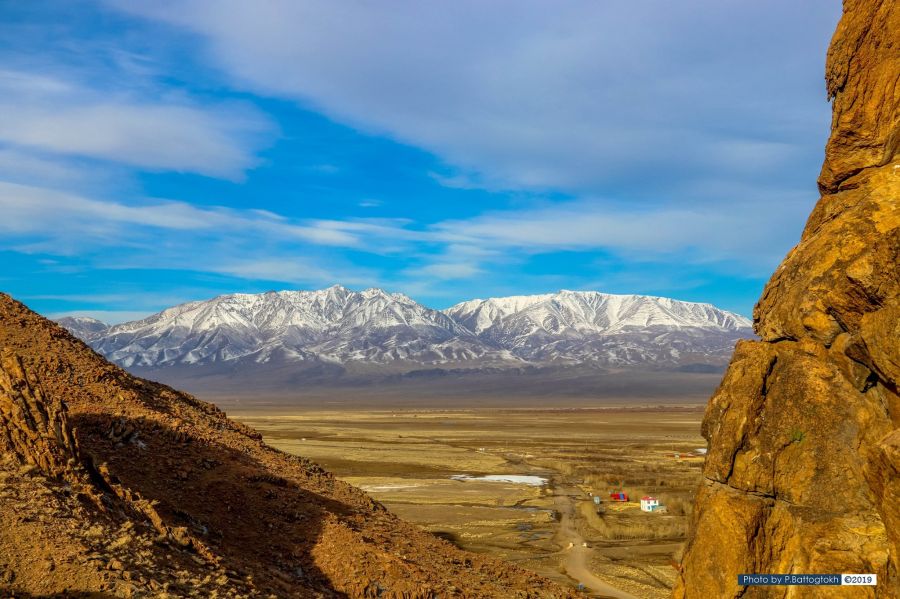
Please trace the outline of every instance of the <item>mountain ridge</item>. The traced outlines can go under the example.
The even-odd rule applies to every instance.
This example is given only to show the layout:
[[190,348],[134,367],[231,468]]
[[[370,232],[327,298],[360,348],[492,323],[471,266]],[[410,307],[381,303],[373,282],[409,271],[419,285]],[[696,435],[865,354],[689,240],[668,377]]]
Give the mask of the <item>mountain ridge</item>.
[[[561,297],[602,298],[608,301],[612,300],[629,298],[637,300],[646,300],[708,309],[728,315],[732,319],[725,328],[752,328],[752,322],[747,318],[735,313],[720,309],[710,303],[684,301],[666,297],[640,294],[613,294],[595,291],[576,291],[564,289],[557,292],[543,294],[496,297],[484,299],[479,298],[460,302],[442,311],[449,314],[462,314],[467,311],[473,312],[486,306],[494,307],[504,316],[532,309],[537,305],[554,301]],[[476,333],[481,330],[469,328]]]
[[125,367],[158,368],[177,364],[186,365],[291,363],[311,368],[358,368],[373,367],[413,370],[425,367],[519,368],[525,366],[591,364],[596,366],[683,365],[685,354],[701,362],[723,363],[736,340],[749,335],[750,320],[707,304],[649,296],[563,290],[552,294],[471,300],[440,311],[428,308],[405,295],[372,288],[356,292],[338,285],[316,291],[272,291],[260,294],[228,294],[173,306],[148,317],[99,329],[95,320],[64,318],[60,322],[106,357]]

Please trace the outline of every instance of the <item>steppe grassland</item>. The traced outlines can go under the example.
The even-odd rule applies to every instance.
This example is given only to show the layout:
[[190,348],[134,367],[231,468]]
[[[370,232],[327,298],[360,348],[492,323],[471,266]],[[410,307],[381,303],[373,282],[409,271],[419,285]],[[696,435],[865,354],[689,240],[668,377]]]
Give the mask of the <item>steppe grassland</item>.
[[[232,415],[261,431],[268,443],[283,450],[311,458],[349,482],[364,489],[400,516],[472,551],[488,552],[570,584],[578,583],[563,573],[567,540],[559,536],[557,501],[562,494],[575,503],[577,533],[591,547],[591,572],[615,586],[641,596],[667,596],[676,575],[671,562],[684,538],[703,459],[684,455],[706,444],[698,432],[703,409],[695,406],[653,408],[410,410],[349,409],[337,411],[272,409],[236,412]],[[477,476],[495,474],[538,475],[549,480],[546,486],[449,478],[461,474]],[[668,509],[668,513],[650,514],[640,511],[636,501],[645,494],[656,496]],[[608,493],[623,490],[634,501],[623,503],[608,502]],[[602,496],[599,508],[588,493]]]

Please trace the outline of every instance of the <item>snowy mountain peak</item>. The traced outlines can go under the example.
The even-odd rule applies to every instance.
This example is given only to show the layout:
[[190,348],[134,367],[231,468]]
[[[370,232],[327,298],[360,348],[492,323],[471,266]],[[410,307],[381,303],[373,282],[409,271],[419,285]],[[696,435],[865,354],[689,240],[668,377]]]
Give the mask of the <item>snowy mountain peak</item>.
[[69,331],[74,335],[84,340],[97,336],[108,329],[109,325],[95,318],[79,316],[73,317],[65,317],[58,319],[58,323]]

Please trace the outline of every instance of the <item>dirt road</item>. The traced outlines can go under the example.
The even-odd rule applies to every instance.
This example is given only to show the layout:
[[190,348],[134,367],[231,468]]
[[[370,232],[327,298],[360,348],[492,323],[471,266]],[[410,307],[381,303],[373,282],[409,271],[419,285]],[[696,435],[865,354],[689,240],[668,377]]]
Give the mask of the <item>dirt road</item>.
[[[636,596],[612,586],[593,574],[589,566],[592,549],[585,546],[585,539],[580,535],[576,524],[577,514],[577,498],[583,493],[578,489],[566,484],[562,474],[558,472],[549,476],[553,481],[554,497],[554,507],[561,516],[553,539],[561,548],[563,572],[570,578],[583,585],[585,590],[590,591],[592,596],[613,599],[641,599]],[[522,456],[508,454],[503,456],[508,464],[531,474],[547,477],[549,473],[543,468],[539,468],[530,463]],[[455,445],[434,438],[422,436],[418,438],[470,451],[476,451],[465,445]]]
[[556,540],[563,549],[564,560],[563,567],[568,576],[582,584],[585,588],[602,597],[607,597],[615,599],[638,599],[636,596],[616,588],[591,573],[589,566],[589,558],[592,550],[584,545],[584,539],[578,532],[575,521],[576,515],[576,497],[579,493],[576,489],[561,487],[557,487],[554,498],[555,506],[560,516],[560,520],[556,535]]

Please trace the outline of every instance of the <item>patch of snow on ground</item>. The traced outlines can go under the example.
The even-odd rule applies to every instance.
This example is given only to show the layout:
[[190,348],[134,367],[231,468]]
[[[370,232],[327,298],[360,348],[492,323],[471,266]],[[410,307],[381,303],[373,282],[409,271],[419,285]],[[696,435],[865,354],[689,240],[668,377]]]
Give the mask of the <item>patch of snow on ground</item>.
[[460,481],[476,481],[499,482],[504,482],[516,484],[522,484],[532,486],[542,486],[547,483],[547,479],[543,477],[528,475],[509,475],[505,474],[497,475],[488,475],[477,477],[465,474],[461,475],[454,475],[449,478]]
[[401,484],[396,484],[394,485],[385,485],[363,486],[360,487],[363,491],[368,492],[373,492],[388,491],[419,487],[422,485],[414,484],[405,485]]

